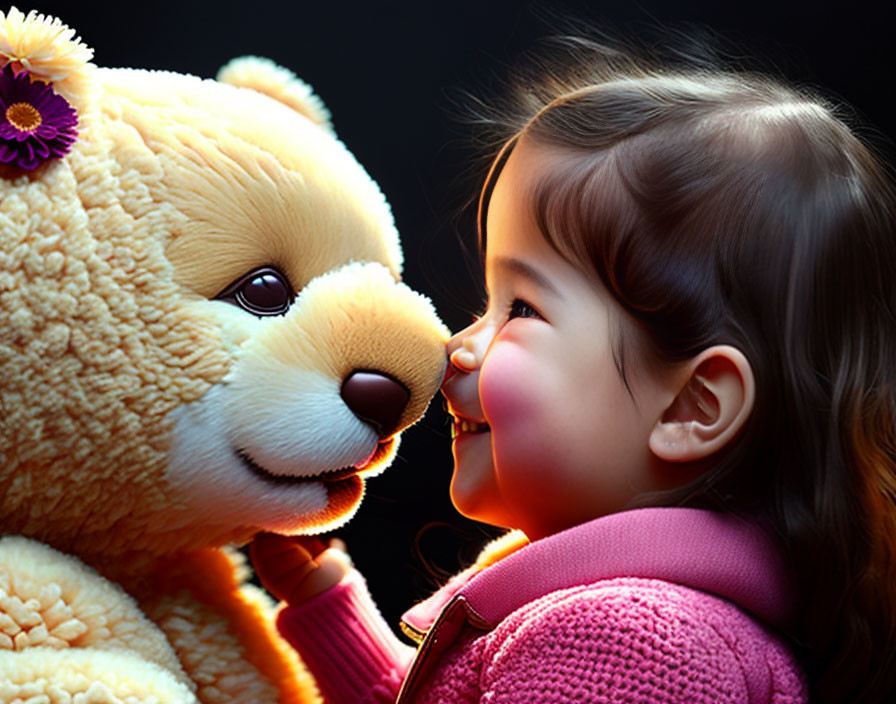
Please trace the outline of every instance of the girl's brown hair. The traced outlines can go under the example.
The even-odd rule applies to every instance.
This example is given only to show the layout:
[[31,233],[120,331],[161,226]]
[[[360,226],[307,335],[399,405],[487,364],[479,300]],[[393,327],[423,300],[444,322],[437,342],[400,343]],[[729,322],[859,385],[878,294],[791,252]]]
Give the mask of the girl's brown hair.
[[[756,404],[744,433],[711,470],[678,491],[642,498],[642,503],[710,508],[758,515],[775,529],[794,572],[799,594],[799,616],[789,635],[808,673],[813,702],[892,702],[896,696],[896,276],[896,200],[888,174],[825,99],[756,73],[709,68],[664,69],[577,41],[569,75],[521,83],[515,110],[506,105],[499,110],[507,137],[492,167],[480,200],[480,236],[485,244],[484,216],[491,190],[509,151],[519,138],[555,148],[569,156],[540,184],[534,193],[535,214],[544,236],[563,256],[597,277],[636,322],[660,360],[685,360],[714,344],[732,344],[748,356],[757,380]],[[623,377],[625,356],[617,355]]]

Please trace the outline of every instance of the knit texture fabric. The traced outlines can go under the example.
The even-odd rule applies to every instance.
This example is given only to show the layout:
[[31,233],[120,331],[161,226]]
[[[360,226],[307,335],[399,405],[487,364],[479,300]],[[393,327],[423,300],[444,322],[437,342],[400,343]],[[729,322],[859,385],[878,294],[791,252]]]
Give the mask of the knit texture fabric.
[[390,704],[394,702],[405,673],[414,653],[414,649],[398,640],[388,627],[371,598],[363,577],[354,569],[338,584],[302,605],[283,609],[278,618],[278,630],[294,646],[307,666],[314,674],[325,702],[340,702],[360,704]]
[[[803,673],[781,638],[731,594],[743,594],[743,603],[775,622],[788,598],[755,594],[784,583],[767,546],[752,527],[705,512],[682,509],[651,509],[598,520],[531,545],[473,576],[457,579],[404,617],[430,629],[401,691],[400,703],[441,704],[556,702],[695,704],[796,704],[808,701]],[[408,651],[381,620],[361,577],[354,572],[340,584],[302,606],[285,608],[278,623],[282,634],[297,647],[330,704],[396,702],[401,676],[408,672]],[[537,596],[530,596],[545,567],[545,548],[570,560],[585,538],[594,538],[593,567],[597,579],[564,588],[546,587]],[[625,568],[626,575],[607,576],[608,564],[619,558],[599,549],[609,534],[619,546],[633,530],[637,540],[656,547],[631,561],[647,569]],[[684,549],[691,549],[693,585],[685,585],[650,575],[680,568]],[[581,577],[581,559],[566,570],[577,580]],[[728,598],[707,592],[705,584],[717,584]],[[663,543],[687,542],[686,548],[664,551]],[[429,616],[431,604],[439,604],[435,623],[423,623]],[[497,573],[518,577],[490,582]],[[532,580],[519,579],[528,567]],[[718,562],[719,552],[731,556]]]
[[786,648],[761,625],[728,602],[697,591],[658,580],[616,579],[552,593],[514,612],[494,630],[484,635],[468,634],[443,655],[435,675],[428,680],[413,701],[428,704],[506,703],[537,702],[547,704],[565,702],[685,704],[759,703],[792,704],[806,701],[799,670]]

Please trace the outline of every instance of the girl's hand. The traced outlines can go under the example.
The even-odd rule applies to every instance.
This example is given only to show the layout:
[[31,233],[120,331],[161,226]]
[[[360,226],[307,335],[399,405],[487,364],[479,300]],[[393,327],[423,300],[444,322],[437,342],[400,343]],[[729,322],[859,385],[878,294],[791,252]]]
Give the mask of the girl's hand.
[[258,576],[265,588],[278,599],[293,605],[302,604],[338,583],[351,567],[351,562],[343,543],[337,539],[333,539],[328,546],[319,538],[311,536],[288,537],[270,533],[259,533],[250,546],[250,556]]

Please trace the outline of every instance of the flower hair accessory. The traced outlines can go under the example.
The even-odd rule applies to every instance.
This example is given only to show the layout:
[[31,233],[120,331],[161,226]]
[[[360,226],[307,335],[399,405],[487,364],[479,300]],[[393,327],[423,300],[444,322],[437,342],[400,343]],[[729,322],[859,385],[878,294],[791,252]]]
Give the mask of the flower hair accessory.
[[77,120],[76,112],[66,100],[54,92],[50,85],[39,82],[32,82],[28,73],[23,71],[17,76],[8,64],[0,72],[0,162],[7,163],[15,162],[20,167],[31,170],[50,158],[61,157],[68,153],[77,136],[76,126]]
[[77,113],[71,102],[81,104],[89,73],[94,67],[89,63],[94,53],[76,37],[74,31],[57,19],[32,11],[25,15],[13,6],[6,14],[0,11],[0,163],[14,163],[25,169],[34,169],[48,159],[61,157],[68,153],[77,137]]

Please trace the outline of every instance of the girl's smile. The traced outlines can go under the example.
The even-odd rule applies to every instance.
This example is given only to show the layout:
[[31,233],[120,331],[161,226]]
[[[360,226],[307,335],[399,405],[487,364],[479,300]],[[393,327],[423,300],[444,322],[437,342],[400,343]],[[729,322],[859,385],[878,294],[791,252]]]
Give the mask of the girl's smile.
[[458,437],[462,434],[482,434],[490,431],[489,424],[463,418],[455,418],[453,422],[451,431],[453,439]]

